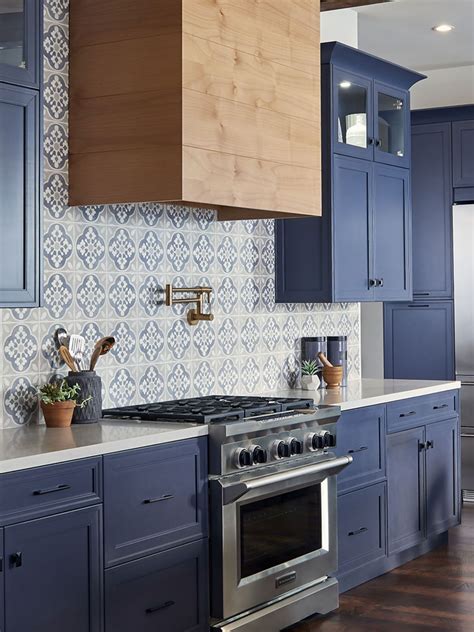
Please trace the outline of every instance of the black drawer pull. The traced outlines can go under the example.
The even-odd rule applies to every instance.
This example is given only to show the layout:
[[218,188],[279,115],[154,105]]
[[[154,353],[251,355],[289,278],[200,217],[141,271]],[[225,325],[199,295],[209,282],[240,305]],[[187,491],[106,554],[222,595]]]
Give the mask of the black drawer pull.
[[406,413],[400,413],[399,417],[402,418],[410,416],[416,415],[416,411],[410,411]]
[[175,497],[171,494],[166,494],[162,496],[155,498],[147,499],[143,501],[143,504],[151,504],[171,499]]
[[33,495],[37,496],[42,495],[53,493],[66,490],[71,489],[71,486],[67,484],[62,484],[55,487],[45,489],[41,489],[33,491]]
[[352,454],[368,450],[368,447],[366,446],[362,446],[358,449],[350,449],[348,452],[348,454]]
[[348,536],[353,536],[361,534],[368,531],[368,528],[364,527],[361,528],[357,530],[348,532]]
[[413,296],[429,296],[432,295],[428,292],[415,292],[414,291]]
[[428,304],[409,304],[408,307],[411,308],[428,308],[431,306]]
[[433,410],[438,410],[448,408],[448,404],[444,403],[446,404],[438,405],[433,406]]
[[152,614],[159,611],[166,609],[174,605],[175,605],[175,601],[169,600],[158,606],[150,608],[145,609],[146,614]]
[[17,552],[11,555],[10,556],[10,566],[13,568],[18,568],[22,566],[22,552]]
[[419,442],[418,446],[419,448],[419,452],[423,451],[428,449],[428,443],[426,442]]

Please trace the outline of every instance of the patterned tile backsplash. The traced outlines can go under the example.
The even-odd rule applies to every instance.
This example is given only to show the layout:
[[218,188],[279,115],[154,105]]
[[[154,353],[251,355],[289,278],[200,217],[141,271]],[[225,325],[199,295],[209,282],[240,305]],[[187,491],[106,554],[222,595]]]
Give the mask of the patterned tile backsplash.
[[[124,405],[130,402],[180,397],[217,392],[236,393],[259,392],[288,384],[297,369],[300,336],[348,334],[350,377],[360,377],[359,304],[325,304],[283,305],[274,303],[274,252],[272,220],[217,223],[214,212],[153,203],[70,208],[67,203],[68,0],[46,0],[44,51],[45,70],[44,107],[45,142],[44,251],[44,306],[38,309],[0,310],[0,390],[3,407],[0,425],[10,426],[39,420],[35,386],[57,372],[66,373],[54,348],[52,334],[59,324],[86,337],[89,352],[96,338],[113,333],[118,342],[114,350],[97,365],[104,382],[105,405]],[[177,286],[210,285],[214,290],[212,309],[216,319],[191,328],[185,320],[186,306],[164,307],[162,289],[167,281]]]

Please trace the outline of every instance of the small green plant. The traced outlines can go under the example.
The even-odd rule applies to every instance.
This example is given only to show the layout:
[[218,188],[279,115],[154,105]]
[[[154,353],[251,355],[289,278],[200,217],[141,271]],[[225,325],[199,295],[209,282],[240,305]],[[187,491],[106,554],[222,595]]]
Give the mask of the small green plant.
[[317,360],[306,360],[302,362],[301,371],[302,375],[313,376],[311,375],[316,375],[321,371],[321,367]]
[[75,385],[69,386],[65,380],[60,381],[55,381],[47,383],[38,389],[38,393],[41,401],[46,405],[58,402],[71,401],[75,401],[77,406],[82,408],[93,398],[88,396],[88,398],[79,403],[78,398],[80,390],[80,386],[76,383]]

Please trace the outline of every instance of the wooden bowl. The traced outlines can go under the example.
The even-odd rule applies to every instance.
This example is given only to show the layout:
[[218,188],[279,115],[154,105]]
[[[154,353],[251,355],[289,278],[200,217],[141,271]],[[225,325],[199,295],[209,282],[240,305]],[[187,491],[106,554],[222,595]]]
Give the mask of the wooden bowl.
[[341,366],[328,367],[324,366],[323,368],[322,375],[328,389],[332,388],[336,388],[340,386],[343,378],[343,367]]

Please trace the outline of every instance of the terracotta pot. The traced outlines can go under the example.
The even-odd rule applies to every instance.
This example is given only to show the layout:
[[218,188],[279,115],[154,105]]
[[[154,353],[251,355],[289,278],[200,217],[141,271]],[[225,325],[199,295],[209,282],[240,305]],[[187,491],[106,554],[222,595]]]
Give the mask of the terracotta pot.
[[46,404],[41,401],[41,406],[45,421],[47,427],[55,428],[68,427],[71,425],[73,413],[76,405],[76,401],[70,400],[68,401],[60,402],[56,402],[52,404]]
[[343,366],[337,366],[331,367],[323,366],[323,378],[326,383],[327,389],[336,388],[340,386],[343,378]]

